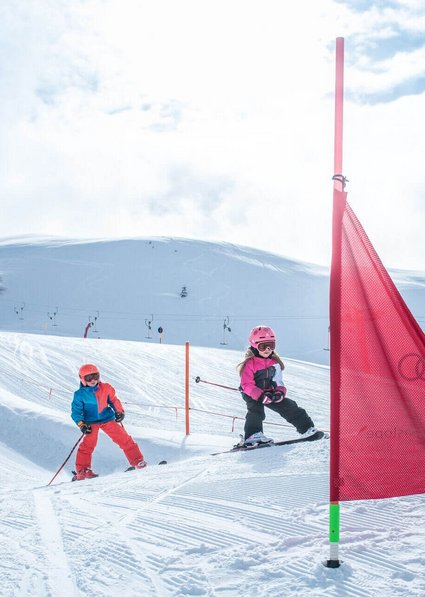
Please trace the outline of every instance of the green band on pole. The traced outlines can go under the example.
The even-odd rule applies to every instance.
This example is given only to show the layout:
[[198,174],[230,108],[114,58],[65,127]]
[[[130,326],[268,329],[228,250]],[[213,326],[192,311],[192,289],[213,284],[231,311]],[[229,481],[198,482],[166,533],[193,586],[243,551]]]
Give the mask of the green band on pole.
[[339,542],[340,528],[340,507],[339,503],[331,503],[329,509],[329,540],[331,543],[335,543]]

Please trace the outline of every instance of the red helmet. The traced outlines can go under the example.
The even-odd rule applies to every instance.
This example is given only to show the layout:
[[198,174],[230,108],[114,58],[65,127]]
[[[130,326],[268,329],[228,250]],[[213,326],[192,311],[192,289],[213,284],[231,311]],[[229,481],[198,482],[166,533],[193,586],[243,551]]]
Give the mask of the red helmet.
[[255,326],[251,331],[249,337],[249,342],[252,347],[257,348],[259,343],[265,342],[272,341],[276,342],[276,337],[275,333],[271,327],[265,326]]
[[81,366],[79,370],[79,376],[82,384],[86,386],[86,383],[84,377],[87,375],[95,373],[100,374],[99,370],[98,369],[95,365],[91,364],[86,364],[82,366]]

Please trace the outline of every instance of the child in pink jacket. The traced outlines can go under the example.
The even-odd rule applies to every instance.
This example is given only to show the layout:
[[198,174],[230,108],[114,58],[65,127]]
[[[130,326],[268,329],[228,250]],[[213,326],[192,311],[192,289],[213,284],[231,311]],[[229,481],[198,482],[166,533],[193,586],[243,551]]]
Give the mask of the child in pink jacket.
[[239,371],[241,378],[240,390],[247,407],[247,411],[244,430],[244,445],[273,442],[274,441],[263,434],[263,422],[265,418],[265,407],[276,412],[287,421],[293,425],[302,436],[312,440],[320,439],[324,436],[323,432],[316,429],[312,420],[305,410],[299,407],[296,402],[286,397],[286,388],[283,383],[282,376],[284,365],[279,355],[275,352],[276,336],[273,330],[267,326],[256,326],[251,332],[249,338],[250,345],[246,352],[244,361],[239,365]]

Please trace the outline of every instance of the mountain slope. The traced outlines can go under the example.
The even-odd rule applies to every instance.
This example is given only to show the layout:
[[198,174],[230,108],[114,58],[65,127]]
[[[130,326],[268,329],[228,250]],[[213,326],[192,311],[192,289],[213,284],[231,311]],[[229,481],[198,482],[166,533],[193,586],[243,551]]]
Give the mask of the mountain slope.
[[[159,327],[163,328],[162,341],[168,344],[182,344],[187,340],[197,346],[226,347],[242,351],[245,347],[249,330],[255,325],[266,323],[274,327],[279,335],[281,353],[296,359],[328,364],[328,303],[329,283],[327,270],[318,266],[292,261],[280,256],[237,245],[166,238],[90,242],[39,240],[3,241],[0,245],[0,269],[6,291],[0,295],[0,329],[54,335],[82,337],[89,323],[95,324],[88,328],[88,337],[160,342]],[[397,272],[401,290],[414,314],[422,317],[425,292],[425,276]],[[187,288],[187,297],[180,297],[183,287]]]

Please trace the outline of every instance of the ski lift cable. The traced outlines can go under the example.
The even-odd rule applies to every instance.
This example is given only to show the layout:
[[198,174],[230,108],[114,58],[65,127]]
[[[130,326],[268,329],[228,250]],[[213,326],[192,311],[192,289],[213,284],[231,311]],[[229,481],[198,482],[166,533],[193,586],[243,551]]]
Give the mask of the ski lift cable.
[[[267,314],[267,320],[274,320],[303,319],[328,319],[328,315],[310,314],[292,314],[287,315]],[[130,311],[101,311],[109,319],[132,319],[138,316],[143,319],[146,318],[146,312]],[[203,314],[194,314],[196,315],[177,313],[156,313],[157,316],[163,318],[169,317],[185,319],[200,319],[221,320],[222,316],[206,316]],[[241,321],[251,321],[249,320],[265,317],[264,313],[258,315],[257,313],[240,315],[232,314],[228,315],[234,320]],[[66,312],[82,312],[86,313],[92,311],[99,312],[95,309],[80,308],[68,307],[61,307],[61,315],[64,316]],[[38,307],[39,309],[30,308],[32,312],[39,313],[43,312],[48,305],[33,303],[23,303],[29,307]],[[16,306],[16,302],[4,301],[4,304]],[[424,319],[425,316],[418,316],[417,319]]]

